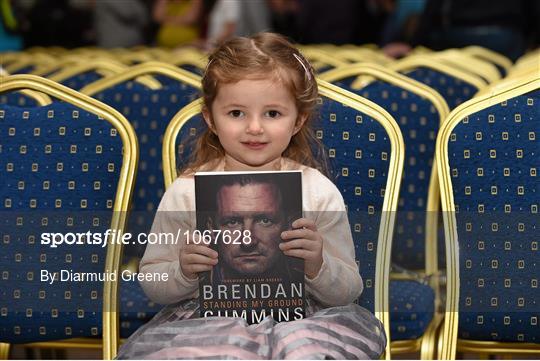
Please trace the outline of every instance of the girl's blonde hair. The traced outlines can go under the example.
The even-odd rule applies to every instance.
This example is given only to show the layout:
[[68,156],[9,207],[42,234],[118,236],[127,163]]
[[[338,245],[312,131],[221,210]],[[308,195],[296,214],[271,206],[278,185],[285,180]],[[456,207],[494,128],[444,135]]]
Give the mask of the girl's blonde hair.
[[[298,133],[294,135],[283,155],[302,164],[326,171],[325,163],[318,160],[324,154],[321,143],[316,139],[310,126],[310,119],[315,109],[318,95],[318,89],[313,68],[300,52],[283,36],[273,33],[259,33],[249,37],[237,37],[223,43],[210,54],[208,64],[202,79],[203,109],[211,115],[211,107],[217,95],[221,84],[233,83],[246,79],[264,79],[271,77],[283,83],[295,98],[299,117],[306,116],[306,121]],[[205,164],[222,158],[225,153],[216,134],[207,128],[203,135],[199,137],[190,161],[184,169],[183,173],[192,173],[198,170]]]

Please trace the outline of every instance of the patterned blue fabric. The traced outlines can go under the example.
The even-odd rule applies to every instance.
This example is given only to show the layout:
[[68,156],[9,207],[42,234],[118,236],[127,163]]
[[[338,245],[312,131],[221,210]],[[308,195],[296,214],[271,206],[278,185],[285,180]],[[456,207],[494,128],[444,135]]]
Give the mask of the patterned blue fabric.
[[106,248],[93,244],[75,245],[59,245],[56,249],[41,242],[44,232],[77,233],[103,233],[109,228],[122,160],[122,142],[116,130],[107,122],[90,113],[63,102],[56,102],[46,107],[22,108],[4,105],[0,106],[0,178],[2,182],[0,189],[0,274],[0,342],[17,343],[99,335],[101,331],[103,286],[100,281],[74,282],[70,281],[49,283],[41,280],[42,270],[59,273],[63,269],[74,272],[104,272]]
[[95,71],[88,71],[83,73],[75,75],[66,79],[62,80],[60,83],[72,89],[76,90],[80,90],[85,86],[104,77]]
[[[418,270],[425,268],[425,230],[427,197],[435,147],[435,140],[440,119],[433,105],[430,101],[402,88],[380,81],[374,81],[360,90],[351,88],[356,76],[341,79],[335,84],[373,101],[387,110],[398,122],[404,138],[406,158],[400,193],[392,251],[392,261],[406,268]],[[430,287],[415,282],[399,280],[390,282],[390,300],[391,334],[393,340],[415,339],[421,336],[433,317],[434,293]]]
[[175,142],[177,159],[177,169],[179,173],[181,172],[183,167],[189,163],[195,155],[196,144],[199,139],[207,128],[207,126],[201,113],[188,120],[180,130]]
[[[135,186],[129,229],[133,233],[149,231],[157,208],[164,192],[164,186],[162,160],[162,146],[163,136],[170,120],[179,110],[190,102],[197,98],[200,90],[185,84],[172,83],[157,90],[151,90],[142,85],[130,81],[112,87],[94,95],[95,98],[113,107],[125,116],[133,126],[137,134],[140,150],[138,175]],[[135,256],[141,256],[144,250],[142,246],[134,249],[130,244],[127,248],[129,254],[132,250]]]
[[[170,120],[180,109],[198,97],[199,90],[188,85],[180,84],[175,80],[162,76],[158,79],[165,85],[160,89],[154,91],[132,81],[120,84],[94,95],[99,100],[115,108],[125,116],[133,126],[137,134],[140,149],[139,166],[132,204],[132,209],[127,230],[135,235],[140,232],[149,233],[156,209],[164,192],[163,170],[162,161],[162,148],[163,136]],[[120,326],[121,337],[128,337],[139,327],[148,321],[160,308],[150,302],[140,287],[135,287],[126,288],[126,283],[122,283],[120,290],[121,297],[120,312]],[[126,245],[124,251],[124,255],[141,256],[144,252],[144,245]]]
[[339,189],[347,205],[349,220],[353,237],[356,255],[356,259],[359,260],[360,272],[364,281],[364,290],[359,300],[359,304],[369,310],[374,311],[374,283],[375,277],[377,244],[391,151],[390,141],[386,132],[382,125],[375,120],[360,112],[328,98],[321,98],[319,116],[314,120],[313,125],[317,138],[322,141],[327,150],[330,163],[330,172],[329,176]]
[[538,90],[495,105],[471,115],[464,119],[454,128],[449,141],[448,155],[453,193],[456,207],[456,216],[459,245],[459,276],[460,280],[459,319],[459,337],[466,339],[497,341],[540,343],[540,334],[538,324],[540,317],[540,289],[538,285],[540,273],[538,238],[540,191],[537,175],[540,149],[538,138],[540,131],[539,113],[540,93]]
[[35,99],[31,98],[26,95],[19,92],[11,92],[5,93],[0,94],[0,105],[7,105],[23,107],[33,107],[38,105]]
[[420,67],[414,70],[405,72],[407,76],[427,85],[439,92],[446,101],[450,109],[451,110],[467,100],[471,99],[478,90],[476,87],[466,82],[449,75],[433,69],[424,67]]
[[390,316],[392,341],[403,340],[416,339],[423,335],[425,330],[433,318],[435,295],[433,290],[430,286],[414,281],[408,281],[401,280],[390,282]]
[[404,138],[406,157],[402,181],[392,251],[392,260],[403,267],[414,270],[425,269],[425,228],[427,199],[435,149],[435,143],[440,121],[438,113],[430,101],[402,88],[380,81],[375,81],[360,90],[353,89],[351,85],[356,77],[348,77],[335,84],[373,101],[387,110],[398,123]]

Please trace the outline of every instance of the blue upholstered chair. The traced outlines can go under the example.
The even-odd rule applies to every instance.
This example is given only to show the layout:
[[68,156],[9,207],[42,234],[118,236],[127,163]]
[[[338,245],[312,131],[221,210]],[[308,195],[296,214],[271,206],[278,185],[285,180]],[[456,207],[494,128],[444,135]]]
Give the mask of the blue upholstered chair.
[[24,63],[16,63],[10,64],[10,66],[6,69],[12,74],[29,74],[36,69],[37,65],[38,64],[26,64],[26,62]]
[[494,51],[483,47],[477,46],[469,46],[460,50],[475,57],[490,62],[496,66],[500,74],[503,78],[507,76],[508,72],[513,64],[511,60],[505,56]]
[[467,100],[471,99],[476,93],[488,84],[480,77],[452,67],[436,59],[423,56],[411,56],[393,64],[389,65],[390,69],[400,72],[436,90],[445,100],[451,110]]
[[[51,99],[45,94],[33,91],[26,89],[19,91],[11,92],[0,94],[0,104],[5,105],[17,106],[24,107],[31,107],[41,105],[46,105],[51,103]],[[0,83],[3,77],[11,75],[6,71],[0,68]]]
[[0,94],[0,105],[8,105],[20,107],[31,107],[47,105],[52,102],[50,98],[46,94],[40,93],[26,89],[26,90],[19,91]]
[[84,86],[89,84],[102,78],[102,75],[95,71],[89,71],[83,73],[77,74],[60,81],[61,84],[66,86],[75,90],[81,90]]
[[2,66],[3,70],[7,70],[5,68],[23,59],[28,58],[28,55],[21,52],[3,52],[2,55]]
[[8,73],[13,74],[30,74],[35,70],[41,67],[55,62],[57,60],[52,56],[42,52],[40,53],[29,54],[21,53],[13,53],[6,56],[6,54],[2,54],[2,62],[3,66]]
[[50,79],[75,90],[80,90],[87,85],[108,76],[122,72],[128,69],[128,66],[111,60],[97,59],[92,59],[94,60],[76,63],[65,63],[63,68],[60,69],[47,76]]
[[537,75],[465,103],[450,114],[441,130],[437,144],[437,152],[446,238],[448,283],[445,325],[442,335],[440,357],[444,359],[453,359],[459,350],[492,354],[526,353],[540,355],[540,335],[538,323],[540,318],[540,289],[538,284],[540,277],[538,227],[538,209],[540,201],[538,174],[540,145],[539,141],[540,127],[540,79]]
[[[161,157],[162,139],[169,121],[181,108],[199,96],[200,80],[194,76],[168,64],[152,62],[131,67],[126,71],[94,83],[84,88],[83,92],[116,109],[128,119],[136,131],[140,146],[139,167],[128,226],[128,230],[135,235],[149,232],[159,203],[164,192],[163,171]],[[121,316],[122,336],[127,337],[139,326],[147,321],[157,313],[162,306],[152,303],[140,288],[127,290],[130,294],[129,298],[124,296],[124,291],[121,287]],[[152,87],[131,80],[150,75],[156,75],[168,79],[167,85]],[[144,252],[144,243],[126,246],[124,252],[125,257],[141,257]],[[136,309],[123,302],[129,300],[145,307],[135,312],[127,313],[129,309]]]
[[187,63],[177,64],[178,67],[187,71],[194,74],[198,75],[202,77],[204,74],[204,68],[200,68],[200,67],[194,64]]
[[[437,274],[437,213],[439,201],[438,180],[434,165],[435,141],[440,122],[448,113],[448,107],[440,95],[430,88],[409,78],[374,64],[357,64],[339,68],[321,75],[323,79],[373,101],[385,109],[397,120],[404,138],[406,156],[392,248],[392,261],[399,266],[422,273],[426,277],[420,281],[413,279],[406,280],[398,279],[390,282],[390,315],[393,353],[421,351],[421,359],[434,359],[434,344],[436,328],[443,315],[434,315],[435,307],[439,304]],[[362,80],[369,80],[368,85],[362,84]]]
[[456,49],[448,49],[443,51],[433,52],[429,57],[440,61],[445,64],[447,64],[454,68],[479,77],[489,84],[499,81],[502,77],[496,66],[492,63],[486,60],[478,58],[466,52]]
[[202,77],[204,73],[207,63],[207,59],[205,54],[201,54],[189,52],[190,53],[179,54],[175,54],[173,59],[171,63],[172,64],[180,68],[198,76]]
[[334,56],[320,49],[317,49],[313,47],[302,47],[301,52],[309,61],[312,65],[317,74],[321,74],[324,72],[349,64],[349,62]]
[[[110,243],[106,246],[89,244],[86,237],[77,237],[78,245],[70,234],[90,232],[103,235],[107,229],[123,231],[134,180],[137,157],[137,145],[134,131],[125,118],[111,108],[88,97],[46,79],[28,75],[21,75],[2,78],[0,92],[28,89],[41,92],[59,100],[44,106],[26,108],[0,105],[0,203],[2,222],[0,226],[0,343],[28,343],[50,341],[50,345],[63,347],[82,342],[81,338],[102,336],[104,358],[112,358],[116,353],[118,336],[117,307],[116,301],[117,282],[111,278],[104,280],[103,274],[118,273],[122,245]],[[95,273],[101,280],[93,278],[82,283],[71,279],[49,283],[42,279],[42,271],[57,272],[57,276],[79,273]],[[53,247],[43,235],[52,232],[64,234],[68,243]]]
[[[388,283],[391,240],[404,154],[401,134],[393,118],[381,108],[373,103],[323,81],[319,81],[319,115],[312,121],[317,138],[323,142],[327,150],[330,163],[330,179],[335,182],[344,197],[348,210],[349,220],[354,240],[356,253],[364,283],[364,291],[357,303],[371,310],[383,322],[388,338],[390,334],[388,314]],[[165,136],[163,149],[165,180],[167,186],[173,182],[177,175],[178,166],[183,161],[179,151],[185,152],[184,142],[189,145],[189,139],[197,136],[204,126],[201,115],[201,100],[190,104],[174,117],[169,126]],[[388,346],[387,357],[391,356]]]

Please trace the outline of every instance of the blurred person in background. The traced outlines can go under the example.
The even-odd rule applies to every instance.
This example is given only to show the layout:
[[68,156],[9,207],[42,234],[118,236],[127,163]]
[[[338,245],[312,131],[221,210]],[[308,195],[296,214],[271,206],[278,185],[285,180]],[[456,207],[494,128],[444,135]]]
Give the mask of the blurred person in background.
[[156,39],[156,45],[164,47],[172,48],[185,45],[196,45],[200,40],[199,25],[203,12],[203,0],[158,0],[154,3],[153,12],[153,20],[160,25]]
[[271,30],[271,14],[269,5],[267,0],[252,0],[248,1],[236,0],[217,0],[210,11],[207,36],[207,48],[211,49],[215,46],[235,36],[249,36],[259,32]]
[[412,49],[409,44],[413,43],[414,37],[417,31],[421,16],[424,9],[426,0],[380,0],[388,10],[389,15],[382,32],[380,42],[382,50],[385,54],[394,58],[399,58],[408,54]]
[[20,28],[24,41],[24,48],[35,46],[58,46],[70,48],[93,45],[95,42],[93,27],[93,0],[15,0],[16,7],[21,10]]
[[537,46],[539,38],[540,1],[518,0],[512,1],[500,0],[428,0],[427,1],[413,45],[420,44],[436,50],[451,48],[459,48],[471,45],[478,45],[495,51],[508,57],[514,61],[525,52],[526,48]]
[[22,49],[22,38],[19,34],[19,23],[16,16],[15,9],[11,0],[0,0],[0,51],[17,51]]
[[297,24],[298,42],[302,44],[321,44],[325,43],[339,45],[352,44],[377,43],[386,15],[385,11],[378,0],[335,0],[331,1],[323,0],[298,0],[298,11]]
[[98,46],[106,48],[129,47],[140,45],[145,43],[145,29],[149,24],[149,17],[147,8],[142,0],[130,0],[129,2],[116,0],[98,0],[94,2],[94,24],[96,35],[96,42]]
[[272,26],[275,32],[279,33],[292,39],[298,39],[298,33],[296,24],[296,20],[299,9],[299,0],[270,0],[269,2],[271,10],[271,14]]

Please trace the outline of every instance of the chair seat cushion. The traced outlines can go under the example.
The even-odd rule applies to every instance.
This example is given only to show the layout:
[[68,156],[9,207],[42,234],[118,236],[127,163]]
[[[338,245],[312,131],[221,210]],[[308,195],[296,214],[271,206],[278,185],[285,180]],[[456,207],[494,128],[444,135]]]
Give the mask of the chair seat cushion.
[[433,289],[429,286],[416,281],[400,280],[390,281],[390,307],[391,337],[393,341],[398,340],[405,340],[416,339],[422,335],[434,316],[434,307],[435,295]]
[[535,310],[527,309],[517,312],[494,311],[490,312],[465,312],[461,311],[459,317],[459,338],[465,339],[485,341],[508,342],[523,342],[540,344],[540,331],[538,326],[540,319],[540,313],[537,308]]
[[124,281],[120,287],[120,334],[121,338],[127,338],[141,326],[147,322],[158,313],[163,306],[155,303],[148,298],[137,281]]

